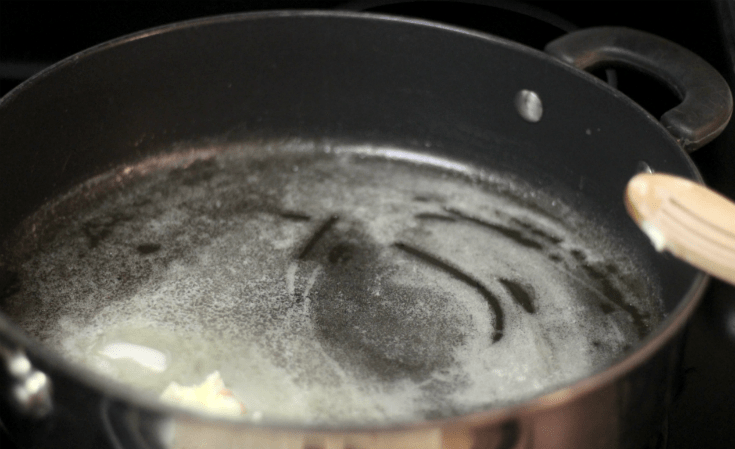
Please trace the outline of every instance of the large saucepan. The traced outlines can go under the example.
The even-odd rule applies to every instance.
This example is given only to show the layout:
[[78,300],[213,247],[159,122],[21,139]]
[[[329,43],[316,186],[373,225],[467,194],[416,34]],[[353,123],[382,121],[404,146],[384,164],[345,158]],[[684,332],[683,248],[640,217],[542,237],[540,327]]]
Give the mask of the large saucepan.
[[[648,442],[664,418],[675,387],[682,331],[706,285],[706,276],[675,259],[657,254],[626,214],[622,199],[627,180],[645,168],[701,181],[687,153],[714,139],[730,119],[732,100],[725,81],[698,57],[667,41],[629,29],[603,28],[575,32],[549,44],[546,54],[492,36],[421,21],[349,13],[271,12],[199,20],[153,29],[101,45],[67,59],[27,81],[0,101],[0,237],[7,241],[21,221],[49,199],[107,169],[181,146],[290,138],[368,143],[416,150],[512,174],[545,193],[563,192],[563,201],[605,223],[642,256],[650,278],[660,282],[666,317],[659,327],[617,363],[574,384],[521,404],[462,416],[397,425],[336,427],[272,426],[219,421],[166,408],[76,368],[39,344],[0,313],[0,418],[10,433],[24,446],[91,448],[167,447],[176,435],[187,435],[190,447],[327,448],[595,448],[640,447]],[[608,63],[633,66],[663,80],[682,97],[681,105],[665,114],[660,122],[611,87],[583,71]],[[17,288],[13,274],[0,264],[3,296]]]

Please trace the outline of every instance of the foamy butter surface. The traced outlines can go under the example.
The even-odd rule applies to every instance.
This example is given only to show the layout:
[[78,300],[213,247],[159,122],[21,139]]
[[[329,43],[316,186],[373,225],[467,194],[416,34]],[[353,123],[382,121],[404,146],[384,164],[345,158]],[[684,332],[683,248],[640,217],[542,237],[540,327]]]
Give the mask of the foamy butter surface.
[[[69,358],[117,380],[159,395],[171,383],[199,385],[216,370],[246,409],[245,419],[350,422],[421,419],[451,415],[525,400],[603,369],[660,320],[659,300],[632,261],[597,234],[580,232],[594,226],[557,203],[550,214],[537,206],[541,199],[497,175],[477,173],[459,165],[399,152],[353,148],[308,151],[243,147],[222,152],[190,154],[169,165],[146,163],[102,177],[53,204],[37,215],[53,217],[66,201],[87,203],[72,219],[46,226],[38,220],[26,235],[23,248],[39,247],[17,263],[20,290],[6,301],[5,311],[29,332]],[[104,191],[107,182],[110,192],[85,201],[92,191]]]

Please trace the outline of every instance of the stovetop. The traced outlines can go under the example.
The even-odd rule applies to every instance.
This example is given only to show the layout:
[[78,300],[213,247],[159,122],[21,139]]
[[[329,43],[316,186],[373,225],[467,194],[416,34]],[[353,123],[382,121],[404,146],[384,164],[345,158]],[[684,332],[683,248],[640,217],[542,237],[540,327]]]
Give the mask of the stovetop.
[[[98,43],[149,27],[205,16],[266,9],[327,9],[336,8],[375,11],[436,20],[489,32],[540,49],[549,41],[573,29],[604,25],[626,26],[648,31],[683,45],[701,56],[717,68],[735,87],[735,1],[557,1],[467,0],[463,2],[376,0],[262,0],[183,2],[166,1],[52,2],[2,0],[0,4],[0,96],[37,71],[61,59]],[[669,419],[658,440],[651,443],[654,449],[732,448],[735,435],[735,288],[714,280],[688,330],[684,381]],[[719,138],[693,155],[707,183],[731,198],[735,198],[735,125],[731,124]],[[617,73],[618,88],[657,116],[678,103],[673,94],[646,77],[622,70]],[[0,430],[0,449],[14,448],[4,433]]]

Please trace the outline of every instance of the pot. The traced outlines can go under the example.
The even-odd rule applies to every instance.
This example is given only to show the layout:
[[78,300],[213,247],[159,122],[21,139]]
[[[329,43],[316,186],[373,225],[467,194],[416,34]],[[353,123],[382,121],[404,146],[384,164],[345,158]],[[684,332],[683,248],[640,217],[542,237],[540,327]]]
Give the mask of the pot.
[[[661,171],[702,182],[686,152],[711,141],[727,124],[733,107],[725,81],[701,59],[670,42],[629,29],[605,28],[578,31],[548,45],[546,54],[492,36],[426,22],[384,16],[330,12],[271,12],[209,18],[153,29],[106,43],[64,60],[18,87],[0,101],[0,144],[5,188],[0,194],[0,237],[11,245],[17,228],[44,204],[83,181],[118,167],[155,156],[162,160],[176,148],[205,148],[277,140],[340,142],[403,149],[506,173],[601,222],[642,259],[661,289],[665,319],[633,349],[611,366],[552,392],[511,406],[415,422],[344,426],[240,423],[216,419],[167,407],[77,367],[37,342],[5,316],[0,314],[2,422],[20,445],[31,447],[170,447],[425,448],[638,447],[647,444],[664,418],[676,385],[682,332],[705,287],[708,277],[683,263],[656,253],[626,214],[622,196],[628,180],[642,169]],[[626,97],[580,69],[592,69],[603,63],[631,65],[662,79],[682,96],[682,104],[657,121]],[[1,265],[4,297],[20,288],[9,263]]]

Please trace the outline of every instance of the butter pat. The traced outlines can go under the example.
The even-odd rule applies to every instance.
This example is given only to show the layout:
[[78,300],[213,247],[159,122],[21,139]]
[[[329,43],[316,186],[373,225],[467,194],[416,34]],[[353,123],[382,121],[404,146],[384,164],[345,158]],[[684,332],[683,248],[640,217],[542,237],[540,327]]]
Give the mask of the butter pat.
[[202,384],[190,386],[183,386],[175,382],[171,382],[164,391],[160,397],[163,401],[192,410],[203,411],[223,416],[238,417],[244,415],[246,410],[245,405],[235,397],[231,390],[226,388],[219,372],[215,371],[208,376]]
[[656,251],[661,252],[665,249],[667,240],[663,233],[653,224],[649,221],[643,220],[639,225],[641,229],[649,238]]

